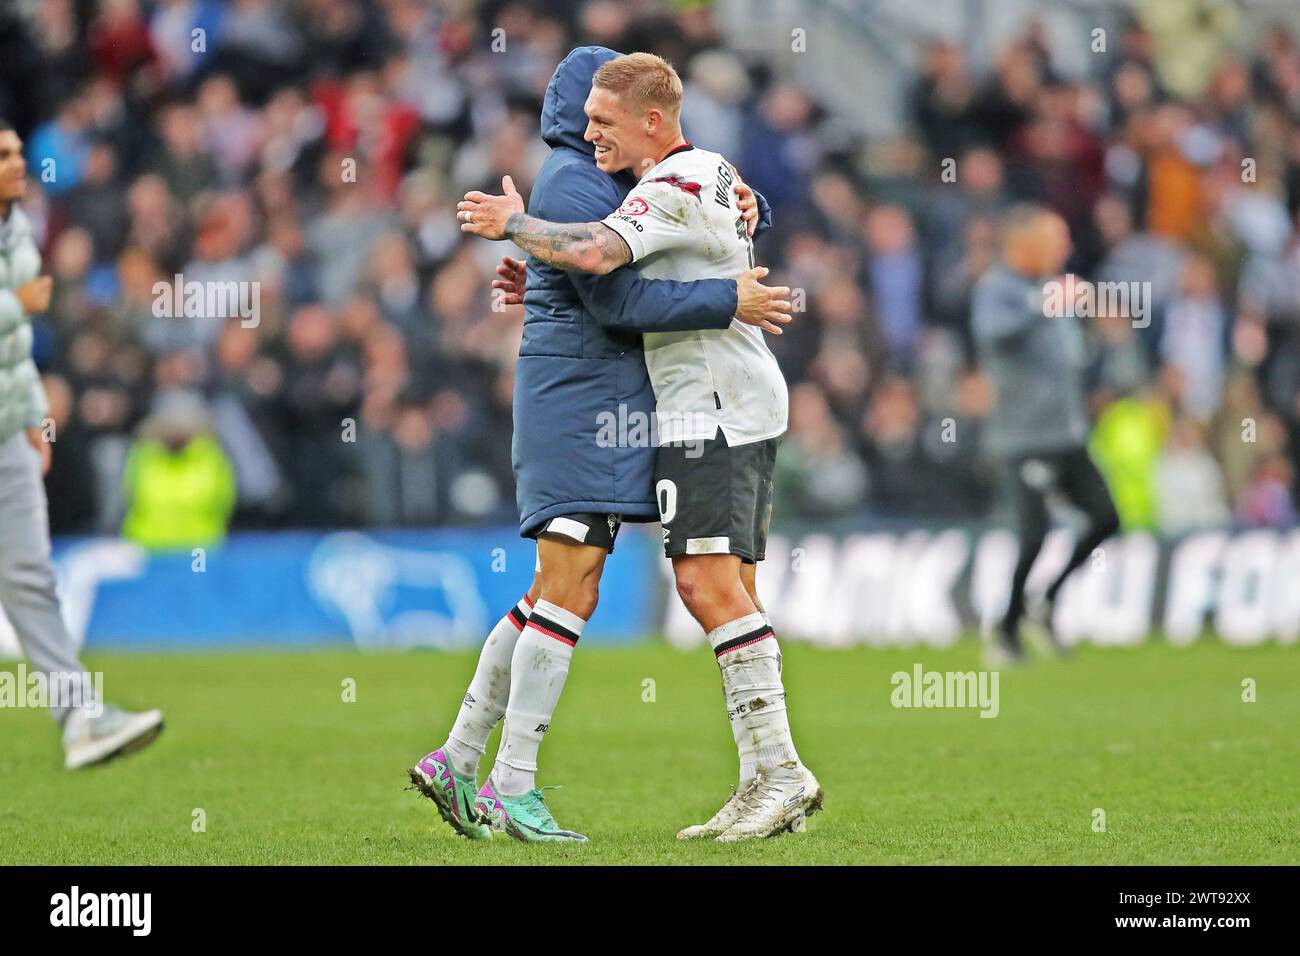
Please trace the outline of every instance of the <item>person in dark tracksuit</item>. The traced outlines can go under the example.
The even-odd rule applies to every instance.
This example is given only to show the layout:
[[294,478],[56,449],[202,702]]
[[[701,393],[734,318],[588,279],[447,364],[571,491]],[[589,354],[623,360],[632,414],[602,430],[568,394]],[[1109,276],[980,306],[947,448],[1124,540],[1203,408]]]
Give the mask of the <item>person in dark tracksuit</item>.
[[[728,328],[733,319],[766,327],[790,320],[788,294],[757,282],[767,270],[754,268],[739,279],[709,279],[691,282],[643,279],[629,266],[601,276],[559,270],[537,260],[527,264],[524,294],[518,292],[524,266],[507,257],[494,286],[507,292],[505,302],[525,305],[524,330],[515,380],[513,456],[521,535],[538,540],[538,570],[529,592],[493,627],[446,743],[409,769],[410,780],[458,834],[481,840],[497,830],[523,841],[584,841],[585,837],[557,826],[535,784],[537,753],[567,676],[569,657],[596,605],[602,569],[623,521],[646,522],[660,519],[653,478],[656,452],[648,426],[654,421],[655,397],[644,360],[642,333]],[[583,138],[589,121],[583,109],[597,68],[621,54],[600,46],[575,48],[558,66],[546,91],[542,115],[542,138],[552,150],[532,188],[528,212],[560,223],[600,220],[617,210],[638,179],[631,174],[607,175],[596,167],[594,145]],[[477,784],[478,765],[491,731],[505,717],[497,761],[481,791]],[[771,224],[767,203],[742,185],[739,191],[753,229]]]
[[1077,318],[1053,314],[1045,305],[1045,284],[1058,277],[1072,249],[1065,220],[1044,207],[1024,206],[1011,210],[1004,222],[1002,260],[981,277],[974,292],[972,326],[981,366],[998,392],[987,432],[990,452],[999,462],[1016,521],[1019,550],[1007,609],[997,630],[1000,647],[1013,659],[1024,656],[1018,631],[1026,612],[1025,584],[1049,528],[1046,495],[1057,492],[1082,511],[1088,520],[1066,565],[1034,607],[1032,617],[1045,627],[1058,651],[1062,648],[1052,626],[1054,602],[1066,579],[1120,526],[1116,510],[1104,480],[1086,450],[1089,428],[1083,379],[1086,348]]

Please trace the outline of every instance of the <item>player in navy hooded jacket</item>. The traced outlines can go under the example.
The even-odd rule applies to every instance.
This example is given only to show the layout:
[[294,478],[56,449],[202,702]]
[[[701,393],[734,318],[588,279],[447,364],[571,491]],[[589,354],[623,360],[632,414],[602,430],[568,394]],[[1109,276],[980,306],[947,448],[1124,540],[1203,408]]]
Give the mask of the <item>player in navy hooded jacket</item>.
[[[659,519],[653,483],[655,452],[649,430],[656,404],[642,353],[641,333],[727,328],[735,317],[765,325],[788,321],[788,289],[763,287],[750,275],[743,310],[736,279],[709,279],[692,282],[641,279],[635,270],[624,267],[604,276],[562,271],[535,260],[527,267],[524,331],[515,378],[513,457],[522,536],[539,538],[537,575],[527,595],[492,630],[447,743],[410,769],[411,782],[435,803],[453,828],[468,837],[488,837],[488,822],[522,840],[585,839],[556,826],[534,786],[537,751],[567,674],[568,657],[596,603],[600,576],[621,522]],[[558,66],[546,90],[541,123],[543,138],[552,151],[532,188],[529,214],[553,221],[585,222],[602,219],[618,208],[637,180],[628,172],[612,178],[596,169],[592,144],[583,140],[588,121],[583,109],[596,68],[620,54],[600,46],[575,48]],[[476,798],[478,764],[491,731],[504,713],[508,727],[491,777]],[[601,432],[612,423],[642,424],[641,440]],[[758,230],[770,225],[770,209],[757,195]],[[533,630],[545,643],[520,639]],[[512,279],[509,259],[501,275]],[[513,281],[493,284],[511,290]]]

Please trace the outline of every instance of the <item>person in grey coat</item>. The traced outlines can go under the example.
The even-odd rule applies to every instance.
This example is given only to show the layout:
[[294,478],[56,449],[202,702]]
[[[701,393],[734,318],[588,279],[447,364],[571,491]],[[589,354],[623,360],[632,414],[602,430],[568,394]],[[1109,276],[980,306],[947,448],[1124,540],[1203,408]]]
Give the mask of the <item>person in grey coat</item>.
[[1089,431],[1084,382],[1085,351],[1082,331],[1073,313],[1048,308],[1046,284],[1058,278],[1072,248],[1065,220],[1044,207],[1029,205],[1010,210],[1003,225],[1002,259],[979,279],[973,298],[972,328],[981,365],[998,393],[986,432],[992,456],[1000,463],[1015,519],[1020,548],[1007,609],[998,629],[999,646],[1013,660],[1023,656],[1018,628],[1026,612],[1025,584],[1048,531],[1047,495],[1057,492],[1084,513],[1087,523],[1067,563],[1037,603],[1032,614],[1058,649],[1062,649],[1052,625],[1056,597],[1070,574],[1082,565],[1097,547],[1119,529],[1118,517],[1106,484],[1086,450]]
[[30,222],[18,206],[26,185],[21,139],[8,122],[0,118],[0,602],[33,669],[45,677],[42,682],[23,681],[24,687],[45,685],[44,703],[62,729],[66,768],[77,769],[141,749],[158,737],[164,722],[160,710],[131,713],[104,703],[100,695],[102,681],[84,669],[60,612],[51,549],[43,475],[49,469],[55,437],[48,429],[48,405],[31,353],[33,336],[29,317],[48,309],[53,280],[40,274],[42,260],[32,237]]

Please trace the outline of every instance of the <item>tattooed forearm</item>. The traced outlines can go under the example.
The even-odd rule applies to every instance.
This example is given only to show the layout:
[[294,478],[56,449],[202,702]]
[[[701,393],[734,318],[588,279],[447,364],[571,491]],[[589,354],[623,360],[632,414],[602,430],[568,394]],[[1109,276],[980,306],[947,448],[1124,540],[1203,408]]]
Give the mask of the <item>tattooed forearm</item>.
[[559,224],[538,219],[522,213],[516,213],[508,219],[504,232],[505,236],[530,255],[560,269],[587,272],[602,275],[630,262],[631,254],[627,245],[613,230],[599,222]]

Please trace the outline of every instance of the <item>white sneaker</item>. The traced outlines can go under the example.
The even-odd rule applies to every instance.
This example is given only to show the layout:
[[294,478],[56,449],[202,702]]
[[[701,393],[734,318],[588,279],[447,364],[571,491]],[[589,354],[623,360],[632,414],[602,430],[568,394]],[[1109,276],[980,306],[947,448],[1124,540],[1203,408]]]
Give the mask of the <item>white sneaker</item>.
[[115,756],[133,753],[147,746],[155,740],[163,729],[163,713],[158,709],[133,714],[105,703],[100,716],[91,716],[83,709],[75,709],[65,720],[63,736],[66,769],[77,769],[105,761]]
[[677,833],[677,839],[682,840],[717,837],[728,829],[740,818],[745,796],[754,785],[752,777],[738,788],[733,788],[730,796],[720,809],[705,823],[686,827]]
[[797,832],[803,829],[806,818],[822,809],[824,798],[823,790],[814,775],[804,766],[791,762],[766,773],[760,772],[743,796],[740,816],[734,824],[716,838],[718,842],[729,842],[764,837],[771,837],[787,831]]

